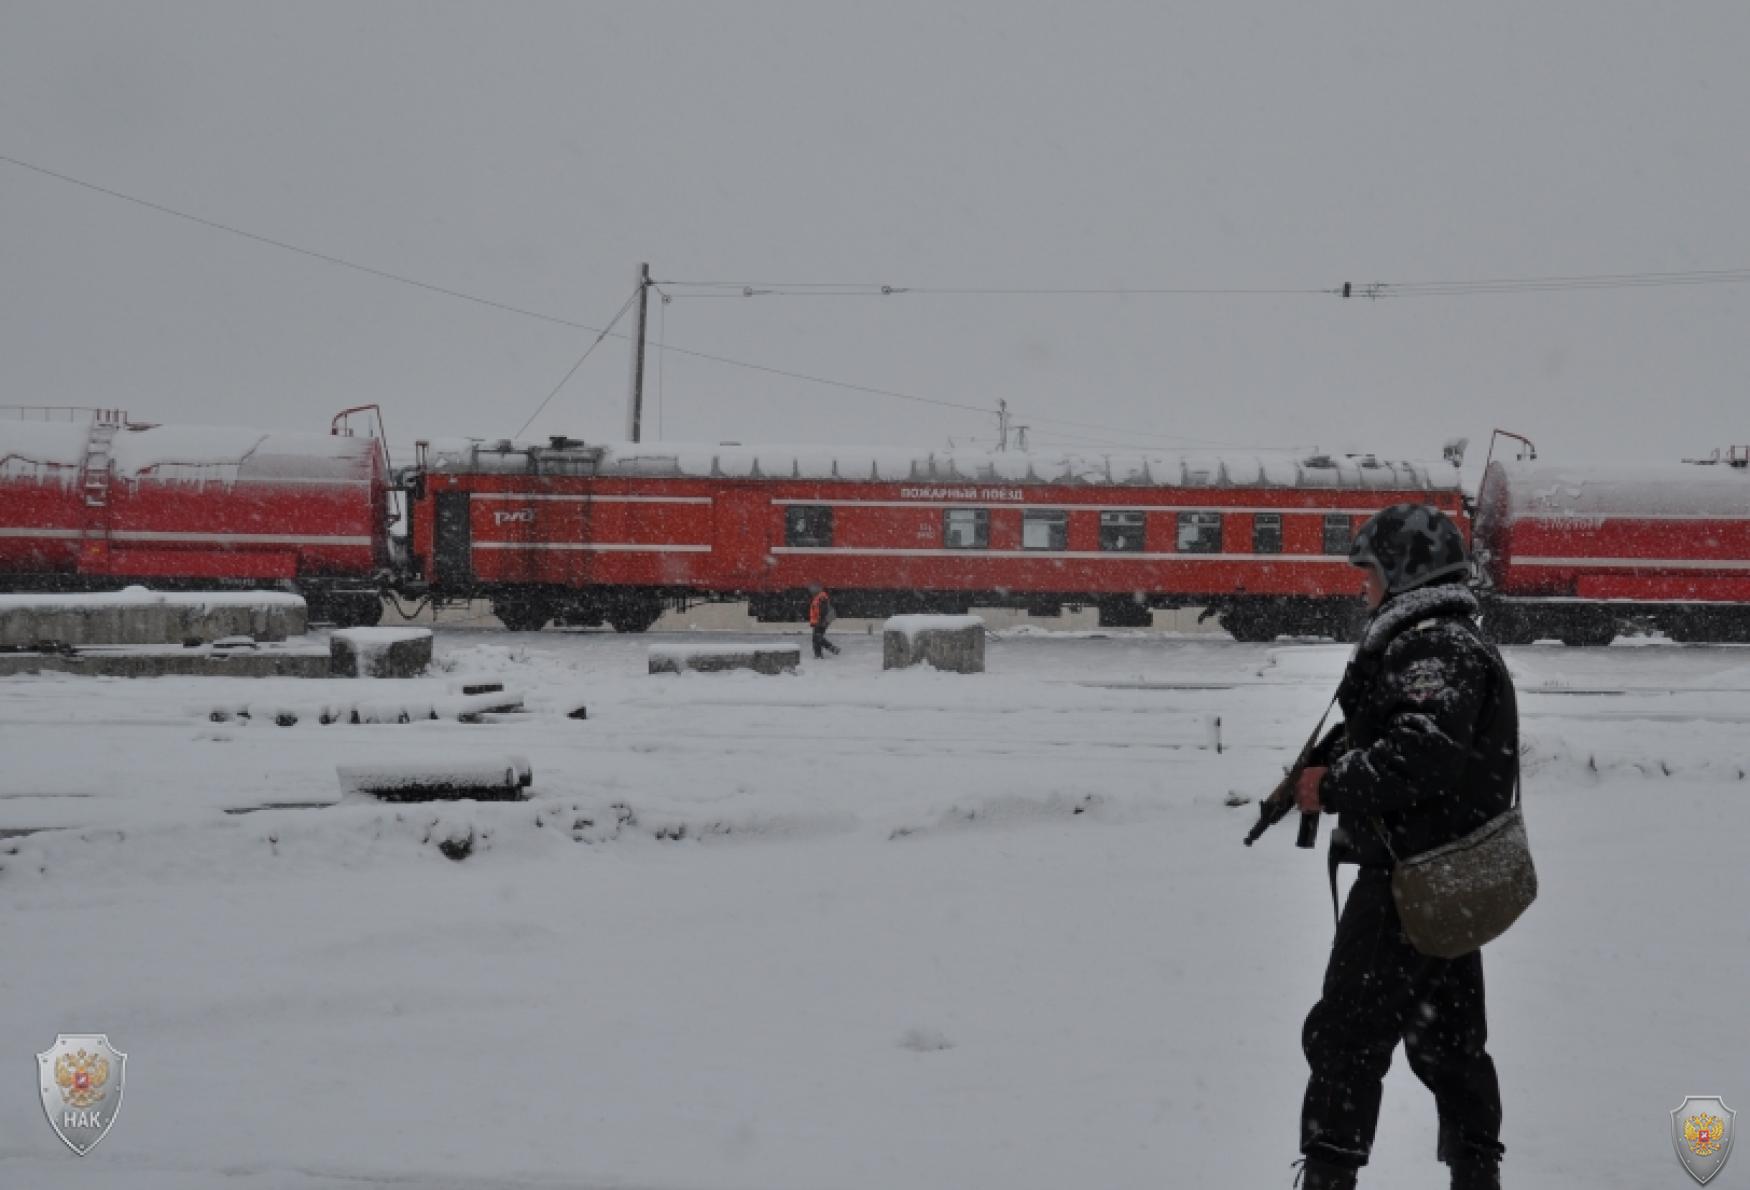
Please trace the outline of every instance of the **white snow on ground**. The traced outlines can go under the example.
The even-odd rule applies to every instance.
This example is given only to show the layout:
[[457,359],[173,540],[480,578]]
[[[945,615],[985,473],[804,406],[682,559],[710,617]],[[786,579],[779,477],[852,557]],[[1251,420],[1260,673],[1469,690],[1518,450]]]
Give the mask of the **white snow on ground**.
[[755,645],[745,642],[729,644],[713,643],[667,643],[651,645],[648,650],[648,657],[669,660],[684,661],[696,658],[738,657],[747,655],[756,650],[760,652],[795,652],[799,659],[801,650],[799,645],[766,641]]
[[[1345,650],[1113,633],[1107,638],[993,637],[985,676],[880,670],[880,637],[844,637],[844,655],[781,678],[734,672],[674,683],[645,675],[648,639],[588,633],[441,631],[435,676],[397,684],[401,703],[439,705],[466,679],[501,680],[529,709],[483,722],[212,721],[213,707],[327,706],[358,697],[356,681],[0,678],[0,829],[61,828],[1,842],[0,1186],[147,1190],[292,1187],[994,1188],[1286,1187],[1304,1078],[1299,1025],[1317,990],[1331,928],[1321,857],[1296,850],[1287,826],[1243,849],[1255,808],[1223,805],[1230,791],[1265,791],[1328,698]],[[1527,729],[1526,810],[1544,895],[1487,957],[1493,1043],[1505,1087],[1510,1184],[1552,1190],[1681,1185],[1666,1113],[1692,1092],[1750,1106],[1748,920],[1750,649],[1657,647],[1511,650]],[[129,1055],[126,1101],[111,1135],[85,1159],[67,1152],[42,1119],[30,1057],[63,1032],[104,1032]],[[256,805],[340,802],[337,765],[475,759],[526,755],[535,775],[529,803],[245,810]],[[1398,1061],[1368,1186],[1442,1188],[1431,1098]],[[439,846],[464,837],[473,853],[456,863]]]

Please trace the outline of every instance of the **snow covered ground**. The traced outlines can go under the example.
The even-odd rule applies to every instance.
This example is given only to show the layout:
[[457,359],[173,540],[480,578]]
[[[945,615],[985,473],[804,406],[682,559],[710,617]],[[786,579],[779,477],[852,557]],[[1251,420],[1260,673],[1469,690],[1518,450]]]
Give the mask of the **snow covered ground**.
[[[1065,638],[1025,631],[992,638],[986,675],[880,670],[880,636],[837,635],[846,652],[791,676],[645,674],[648,645],[746,638],[441,630],[438,676],[410,682],[34,677],[0,679],[0,833],[62,827],[0,841],[1,1186],[166,1190],[287,1187],[998,1188],[1285,1187],[1305,1070],[1297,1044],[1332,931],[1321,857],[1294,849],[1290,825],[1243,849],[1255,808],[1224,805],[1230,791],[1263,792],[1319,714],[1345,657],[1342,648],[1125,633]],[[1510,1185],[1551,1189],[1687,1185],[1668,1138],[1669,1110],[1692,1092],[1750,1108],[1750,864],[1750,649],[1657,646],[1581,651],[1542,646],[1512,651],[1528,736],[1527,814],[1545,891],[1532,912],[1487,954],[1493,1042],[1506,1094]],[[129,1055],[126,1100],[112,1133],[88,1158],[74,1158],[42,1119],[31,1057],[62,1032],[104,1032]],[[433,808],[341,800],[337,764],[527,756],[535,772],[530,802]],[[1398,1061],[1368,1186],[1441,1188],[1431,1099]],[[528,711],[464,725],[450,716],[470,681],[502,681]],[[377,713],[323,725],[321,710],[368,699]],[[1714,1184],[1750,1187],[1750,1159],[1740,1154]]]

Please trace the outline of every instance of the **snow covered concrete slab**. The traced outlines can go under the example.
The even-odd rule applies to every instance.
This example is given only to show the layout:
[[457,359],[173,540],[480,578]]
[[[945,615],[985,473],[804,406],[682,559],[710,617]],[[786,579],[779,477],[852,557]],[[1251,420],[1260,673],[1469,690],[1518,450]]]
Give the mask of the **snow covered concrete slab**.
[[923,663],[940,670],[962,673],[984,673],[985,647],[985,628],[983,620],[977,616],[937,615],[901,615],[888,618],[883,625],[883,669],[900,669]]
[[330,637],[333,675],[339,677],[410,678],[423,674],[432,660],[432,630],[425,628],[392,628],[353,628],[334,631]]
[[801,646],[790,644],[663,644],[649,647],[648,672],[652,674],[746,670],[769,675],[793,672],[801,663]]
[[79,594],[0,594],[0,646],[29,646],[47,642],[69,645],[106,644],[179,644],[192,640],[208,642],[231,636],[248,636],[260,641],[280,641],[306,631],[306,605],[301,596],[275,592],[160,592],[134,586],[119,592]]
[[532,770],[525,758],[518,756],[480,757],[462,756],[451,759],[404,760],[339,766],[337,772],[343,794],[366,795],[386,802],[469,800],[486,801],[520,800],[532,782]]
[[218,647],[214,644],[189,647],[134,646],[87,646],[75,650],[0,653],[0,676],[46,673],[59,673],[97,677],[136,678],[182,676],[213,678],[266,678],[270,677],[327,678],[331,670],[328,649],[294,640],[246,648]]

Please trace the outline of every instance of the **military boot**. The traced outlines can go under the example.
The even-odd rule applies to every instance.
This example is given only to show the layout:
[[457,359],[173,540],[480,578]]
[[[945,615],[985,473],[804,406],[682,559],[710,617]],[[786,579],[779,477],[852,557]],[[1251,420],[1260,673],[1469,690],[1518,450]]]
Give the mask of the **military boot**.
[[1301,1190],[1355,1190],[1357,1183],[1357,1169],[1332,1164],[1315,1158],[1302,1160],[1293,1185]]
[[1499,1157],[1482,1156],[1449,1163],[1451,1190],[1501,1190]]

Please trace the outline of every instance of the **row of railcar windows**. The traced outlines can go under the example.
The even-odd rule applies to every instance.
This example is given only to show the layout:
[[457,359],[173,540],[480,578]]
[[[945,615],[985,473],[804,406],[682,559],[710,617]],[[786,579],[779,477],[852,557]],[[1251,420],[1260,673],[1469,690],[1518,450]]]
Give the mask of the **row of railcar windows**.
[[[831,548],[833,544],[833,506],[790,505],[786,510],[786,546],[801,548]],[[1223,513],[1207,511],[1177,512],[1176,552],[1191,554],[1216,554],[1222,551]],[[1068,510],[1029,509],[1023,511],[1022,549],[1049,552],[1067,551]],[[1144,548],[1147,511],[1101,511],[1099,545],[1104,552],[1142,552]],[[989,509],[947,508],[943,516],[943,547],[949,549],[986,549],[989,545]],[[1252,554],[1280,554],[1283,549],[1282,515],[1278,513],[1253,513],[1252,518]],[[1322,545],[1324,554],[1347,555],[1353,528],[1349,514],[1337,513],[1324,515]]]

